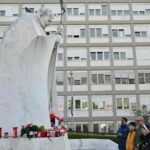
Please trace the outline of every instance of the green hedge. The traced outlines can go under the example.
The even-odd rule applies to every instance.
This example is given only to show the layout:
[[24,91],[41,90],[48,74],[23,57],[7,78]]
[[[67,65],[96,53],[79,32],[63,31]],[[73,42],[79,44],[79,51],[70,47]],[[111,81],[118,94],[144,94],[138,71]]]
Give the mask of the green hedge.
[[69,139],[87,139],[91,138],[102,139],[109,139],[115,142],[116,144],[118,140],[118,138],[114,135],[108,135],[94,134],[88,134],[74,133],[69,133],[68,136]]

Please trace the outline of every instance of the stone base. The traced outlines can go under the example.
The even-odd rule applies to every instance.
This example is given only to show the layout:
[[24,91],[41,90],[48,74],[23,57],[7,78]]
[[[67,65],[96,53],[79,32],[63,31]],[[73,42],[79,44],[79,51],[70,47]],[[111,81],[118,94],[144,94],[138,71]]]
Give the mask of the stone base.
[[33,138],[29,140],[28,138],[19,138],[15,139],[11,138],[5,139],[0,139],[0,150],[70,150],[70,146],[69,141],[67,137],[68,136],[61,136],[63,137],[46,138]]
[[118,145],[112,141],[111,140],[103,139],[70,139],[72,140],[68,140],[70,141],[71,149],[74,150],[118,150]]

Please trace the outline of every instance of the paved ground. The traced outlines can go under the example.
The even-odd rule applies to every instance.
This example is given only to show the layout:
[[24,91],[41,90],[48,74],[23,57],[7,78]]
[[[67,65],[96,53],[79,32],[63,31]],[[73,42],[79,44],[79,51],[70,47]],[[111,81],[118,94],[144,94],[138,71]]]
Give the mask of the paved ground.
[[71,149],[72,150],[118,150],[118,145],[112,141],[111,140],[103,139],[71,139],[73,140],[68,140],[70,141]]

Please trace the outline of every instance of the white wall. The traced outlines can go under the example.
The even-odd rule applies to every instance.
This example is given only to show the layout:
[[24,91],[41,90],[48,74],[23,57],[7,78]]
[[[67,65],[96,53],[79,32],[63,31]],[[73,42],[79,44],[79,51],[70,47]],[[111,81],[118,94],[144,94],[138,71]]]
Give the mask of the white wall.
[[12,5],[8,4],[0,4],[0,10],[5,10],[5,16],[0,16],[0,21],[5,22],[11,22],[15,21],[18,17],[19,11],[19,5],[15,4],[10,4]]
[[146,47],[145,46],[141,47],[136,47],[136,54],[137,64],[140,65],[150,65],[150,47]]

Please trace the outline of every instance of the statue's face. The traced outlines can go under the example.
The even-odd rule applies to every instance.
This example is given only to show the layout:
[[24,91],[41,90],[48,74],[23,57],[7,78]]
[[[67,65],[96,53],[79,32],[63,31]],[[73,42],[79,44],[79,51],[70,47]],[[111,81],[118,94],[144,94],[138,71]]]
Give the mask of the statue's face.
[[54,18],[50,15],[41,15],[39,19],[39,21],[42,27],[45,28],[50,25],[53,19]]

